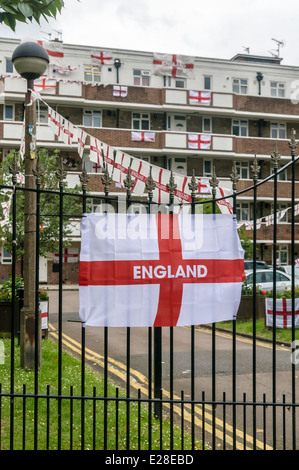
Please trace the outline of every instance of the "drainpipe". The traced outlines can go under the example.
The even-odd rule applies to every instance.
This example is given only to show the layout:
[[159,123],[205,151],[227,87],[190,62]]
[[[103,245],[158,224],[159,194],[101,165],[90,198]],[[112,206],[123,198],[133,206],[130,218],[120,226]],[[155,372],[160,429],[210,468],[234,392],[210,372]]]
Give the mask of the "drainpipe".
[[256,78],[258,82],[258,94],[261,95],[261,81],[263,80],[263,76],[261,72],[257,72]]

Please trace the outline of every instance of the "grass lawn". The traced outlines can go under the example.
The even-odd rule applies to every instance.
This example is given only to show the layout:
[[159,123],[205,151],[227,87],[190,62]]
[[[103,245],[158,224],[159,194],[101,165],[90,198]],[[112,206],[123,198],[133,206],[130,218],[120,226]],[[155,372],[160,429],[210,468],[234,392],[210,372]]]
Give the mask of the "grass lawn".
[[[42,340],[42,366],[38,376],[38,394],[43,398],[34,399],[35,383],[34,372],[22,369],[19,365],[19,351],[16,345],[14,384],[14,392],[21,395],[14,399],[12,409],[10,397],[4,394],[10,392],[10,350],[11,344],[9,339],[1,340],[5,352],[4,363],[0,363],[0,419],[0,450],[34,450],[34,431],[37,426],[37,450],[81,450],[81,419],[82,401],[78,398],[81,394],[81,362],[64,351],[62,357],[62,380],[61,399],[58,395],[58,346],[51,340]],[[106,401],[94,399],[104,395],[104,381],[102,376],[86,366],[85,395],[84,431],[84,449],[103,450],[105,440],[107,450],[126,450],[129,437],[129,450],[158,450],[162,449],[167,450],[171,448],[171,433],[170,424],[166,417],[160,421],[154,417],[148,403],[133,401],[129,404],[120,398],[126,396],[125,392],[109,382],[107,396],[114,398]],[[173,426],[173,450],[191,450],[192,446],[190,434],[178,425]],[[11,446],[11,415],[13,415],[13,446]],[[194,449],[201,448],[197,442]],[[114,400],[118,394],[120,400]],[[103,424],[107,418],[107,427]]]

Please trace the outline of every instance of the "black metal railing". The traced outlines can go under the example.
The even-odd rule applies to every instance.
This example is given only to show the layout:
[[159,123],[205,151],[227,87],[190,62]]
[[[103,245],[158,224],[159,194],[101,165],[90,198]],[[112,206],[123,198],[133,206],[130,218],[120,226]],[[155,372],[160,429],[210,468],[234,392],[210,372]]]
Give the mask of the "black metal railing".
[[[65,294],[63,282],[63,235],[64,197],[71,197],[82,202],[82,212],[71,215],[78,220],[87,212],[88,202],[92,196],[88,190],[88,176],[84,168],[80,177],[82,192],[74,193],[64,187],[65,172],[61,162],[58,191],[47,191],[57,197],[59,202],[59,253],[57,325],[49,334],[57,342],[57,393],[48,383],[41,392],[39,357],[40,340],[38,319],[39,263],[36,255],[35,365],[33,372],[33,385],[24,383],[22,390],[16,389],[15,381],[16,367],[16,349],[14,320],[16,304],[15,292],[16,262],[16,210],[18,193],[28,190],[16,183],[17,168],[12,168],[12,185],[0,187],[12,190],[12,320],[10,342],[10,385],[3,385],[0,375],[0,449],[27,449],[27,433],[32,433],[32,420],[34,439],[30,449],[55,449],[148,450],[245,449],[261,450],[266,449],[296,449],[298,445],[297,419],[298,405],[296,386],[296,362],[284,359],[296,354],[295,291],[295,217],[294,208],[296,200],[295,170],[299,159],[295,155],[296,142],[293,136],[290,142],[291,161],[282,168],[278,169],[279,156],[275,150],[271,157],[275,172],[264,180],[258,180],[259,168],[256,158],[252,163],[253,185],[237,193],[238,175],[234,167],[231,174],[233,207],[236,214],[237,200],[248,193],[252,194],[253,218],[253,261],[257,261],[257,207],[260,188],[268,181],[273,181],[274,215],[278,206],[278,174],[286,169],[291,170],[292,193],[290,204],[291,216],[290,257],[292,261],[292,313],[291,344],[285,352],[278,341],[275,317],[276,307],[276,282],[273,283],[274,298],[272,338],[268,345],[271,355],[261,356],[256,328],[257,322],[256,306],[257,302],[256,266],[253,271],[252,331],[244,344],[238,341],[238,319],[231,322],[232,328],[226,339],[218,336],[220,325],[214,324],[205,330],[206,339],[198,338],[202,330],[195,326],[179,329],[187,347],[183,352],[177,349],[177,328],[148,328],[143,337],[145,345],[139,356],[145,356],[142,372],[136,368],[136,351],[132,357],[132,348],[137,341],[136,332],[124,327],[122,334],[124,351],[119,359],[110,355],[114,333],[106,326],[100,335],[102,355],[98,361],[104,385],[100,394],[94,386],[92,394],[86,387],[86,369],[90,361],[85,325],[78,321],[80,336],[74,353],[80,360],[80,393],[74,394],[74,387],[78,391],[78,383],[71,384],[67,392],[63,384],[63,353],[66,346],[63,300]],[[153,202],[154,183],[150,175],[147,182],[147,197],[137,200],[131,193],[133,181],[129,171],[124,182],[127,210],[134,204],[142,204],[146,211],[156,210],[170,212],[174,210],[175,179],[169,181],[169,205],[159,206]],[[47,192],[41,185],[42,172],[38,164],[35,172],[36,189],[31,189],[36,195],[36,253],[39,254],[40,216],[40,197]],[[194,213],[197,206],[211,202],[214,214],[217,206],[216,191],[218,183],[215,170],[211,181],[212,195],[209,201],[198,200],[195,181],[191,179],[192,201],[189,212]],[[111,178],[106,169],[102,176],[104,194],[96,197],[106,204],[117,205],[117,197],[110,193]],[[277,222],[274,216],[272,247],[272,259],[277,260]],[[75,443],[74,418],[80,413],[80,436]],[[117,383],[112,394],[109,385],[110,378],[116,381],[120,378],[125,390],[122,394]],[[184,370],[190,379],[186,389],[179,390]],[[55,443],[51,442],[52,419],[56,420],[57,438]],[[21,427],[16,427],[16,406],[21,409]],[[287,391],[280,384],[289,372],[291,376]],[[45,438],[39,431],[40,421],[45,423]],[[120,413],[125,409],[125,423],[120,425]],[[68,408],[67,423],[63,411],[66,403]],[[277,272],[276,262],[273,262],[274,280]],[[28,405],[32,401],[33,408],[28,416]],[[230,359],[225,365],[222,360],[228,354]],[[133,409],[137,422],[132,426]],[[20,432],[22,436],[21,442],[15,442]],[[96,363],[96,352],[91,361]],[[5,418],[8,407],[9,420]],[[114,425],[111,429],[111,414]],[[260,388],[264,384],[267,392]]]

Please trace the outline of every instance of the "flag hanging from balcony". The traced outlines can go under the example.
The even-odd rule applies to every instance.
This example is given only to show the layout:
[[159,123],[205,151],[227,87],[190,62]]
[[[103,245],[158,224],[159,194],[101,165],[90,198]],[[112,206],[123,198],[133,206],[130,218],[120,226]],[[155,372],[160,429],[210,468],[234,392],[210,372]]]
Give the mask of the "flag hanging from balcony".
[[207,105],[209,106],[211,103],[211,93],[209,92],[194,91],[190,90],[189,93],[189,102],[190,104]]
[[170,76],[174,78],[178,77],[187,78],[192,78],[194,69],[194,57],[182,55],[154,53],[153,58],[154,74],[159,75],[166,76]]
[[34,90],[40,92],[38,93],[42,93],[44,92],[50,94],[55,94],[56,92],[56,79],[50,79],[46,77],[43,77],[34,81]]
[[188,137],[188,148],[195,149],[209,149],[211,144],[211,137],[210,135],[196,134],[189,134]]
[[55,64],[57,65],[64,66],[64,55],[62,42],[58,41],[36,41],[43,47],[44,47],[48,54],[50,61],[51,64]]
[[128,93],[128,87],[126,86],[114,85],[113,88],[113,96],[120,97],[126,97]]
[[238,237],[235,217],[214,215],[122,214],[87,214],[83,217],[81,227],[81,246],[79,276],[79,312],[81,320],[88,326],[137,327],[195,325],[235,319],[240,302],[242,283],[244,279],[244,254]]
[[132,141],[149,142],[155,142],[155,134],[154,132],[136,131],[138,132],[134,131],[131,134]]

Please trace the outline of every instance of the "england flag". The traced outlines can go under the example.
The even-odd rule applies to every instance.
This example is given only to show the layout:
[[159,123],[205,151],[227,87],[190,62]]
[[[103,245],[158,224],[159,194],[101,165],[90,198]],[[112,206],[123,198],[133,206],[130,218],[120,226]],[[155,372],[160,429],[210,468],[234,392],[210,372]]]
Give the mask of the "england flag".
[[237,232],[237,224],[234,216],[229,215],[149,214],[93,214],[84,215],[81,226],[82,239],[81,244],[79,279],[80,319],[86,326],[147,327],[177,326],[202,324],[235,319],[241,298],[241,289],[244,278],[244,254]]

